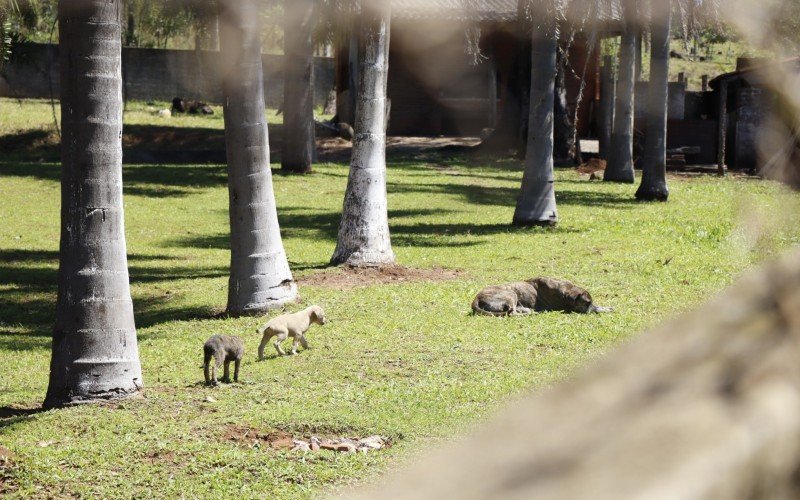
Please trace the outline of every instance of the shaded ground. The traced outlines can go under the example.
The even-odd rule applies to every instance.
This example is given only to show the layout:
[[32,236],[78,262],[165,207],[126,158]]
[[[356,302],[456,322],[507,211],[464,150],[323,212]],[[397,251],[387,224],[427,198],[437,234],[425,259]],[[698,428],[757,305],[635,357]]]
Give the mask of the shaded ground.
[[[166,163],[179,164],[202,163],[222,164],[226,162],[224,130],[213,127],[186,127],[156,124],[125,124],[122,138],[125,163],[148,163],[153,164]],[[26,161],[56,161],[59,156],[60,135],[53,127],[23,130],[0,135],[0,154]],[[448,150],[455,155],[481,142],[475,138],[389,137],[387,141],[387,155],[394,157],[405,157],[412,158]],[[321,135],[318,139],[319,158],[321,162],[349,162],[352,143],[343,139]],[[283,139],[283,124],[269,124],[270,149],[273,162],[280,162]]]
[[377,285],[416,282],[436,282],[452,280],[465,277],[466,273],[462,270],[454,270],[437,267],[428,269],[411,268],[399,265],[371,267],[366,268],[346,267],[317,272],[303,277],[298,280],[299,285],[305,285],[329,288],[340,290],[346,290],[358,287],[364,287]]

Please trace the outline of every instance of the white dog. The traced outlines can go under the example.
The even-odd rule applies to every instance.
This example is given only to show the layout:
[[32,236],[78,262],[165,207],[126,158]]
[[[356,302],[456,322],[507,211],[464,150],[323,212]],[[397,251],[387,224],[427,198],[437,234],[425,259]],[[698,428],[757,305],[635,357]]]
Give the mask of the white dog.
[[318,306],[312,306],[301,311],[294,313],[281,315],[271,320],[261,327],[257,329],[257,333],[263,335],[258,351],[259,360],[264,360],[264,348],[272,337],[276,337],[274,344],[278,354],[282,356],[286,354],[281,347],[281,343],[289,337],[293,337],[293,342],[291,353],[293,355],[297,354],[298,343],[302,345],[304,349],[308,349],[308,344],[305,338],[304,334],[309,328],[312,322],[323,326],[326,322],[325,314],[322,308]]

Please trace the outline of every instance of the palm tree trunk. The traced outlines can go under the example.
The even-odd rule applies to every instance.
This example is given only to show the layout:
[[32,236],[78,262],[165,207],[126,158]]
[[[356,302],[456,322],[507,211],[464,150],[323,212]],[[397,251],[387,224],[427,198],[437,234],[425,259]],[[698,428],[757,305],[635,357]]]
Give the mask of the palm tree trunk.
[[[554,106],[554,164],[561,166],[572,165],[576,163],[577,156],[576,143],[576,131],[568,109],[565,68],[566,62],[563,57],[557,57],[557,74],[555,83]],[[557,53],[560,54],[561,50]]]
[[557,223],[557,214],[554,187],[553,155],[553,142],[554,124],[553,120],[555,85],[557,66],[557,47],[558,43],[555,17],[543,16],[534,25],[532,39],[532,64],[526,159],[521,191],[513,219],[513,224],[523,226],[540,225],[551,226]]
[[314,47],[313,41],[314,19],[314,0],[295,0],[285,3],[285,45],[284,124],[284,136],[282,156],[282,170],[297,173],[310,173],[315,159],[315,148],[313,59]]
[[256,0],[221,1],[220,20],[225,133],[228,168],[229,203],[231,234],[231,263],[227,312],[231,314],[258,314],[297,299],[297,291],[282,243],[271,177],[268,135],[265,111],[258,4]]
[[635,0],[626,0],[624,6],[625,27],[621,40],[619,62],[619,80],[617,86],[615,120],[611,140],[608,162],[604,175],[604,181],[635,183],[635,178],[633,160],[633,132],[635,88],[636,42],[638,32],[638,24],[636,18],[636,10]]
[[57,301],[49,384],[44,407],[54,407],[98,400],[127,397],[141,392],[142,382],[127,264],[122,195],[122,158],[121,3],[96,0],[61,0],[58,5],[60,49],[62,138],[61,235]]
[[336,265],[344,263],[359,266],[379,265],[394,262],[395,258],[391,245],[388,223],[385,150],[386,134],[386,97],[390,35],[390,8],[384,0],[363,1],[359,22],[359,62],[355,133],[350,170],[336,246],[331,262]]
[[643,174],[641,184],[636,193],[636,199],[643,201],[667,201],[669,193],[666,182],[666,138],[668,91],[669,50],[671,15],[671,1],[653,1],[651,5],[652,12],[650,80],[649,84],[645,146],[642,161]]

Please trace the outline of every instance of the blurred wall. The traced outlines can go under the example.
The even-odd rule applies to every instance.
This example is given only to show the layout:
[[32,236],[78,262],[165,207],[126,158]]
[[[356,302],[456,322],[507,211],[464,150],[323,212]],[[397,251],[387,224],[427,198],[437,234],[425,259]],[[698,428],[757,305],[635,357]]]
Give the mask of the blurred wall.
[[[126,99],[171,101],[175,96],[214,103],[221,103],[221,85],[215,69],[220,53],[206,51],[123,48],[123,89]],[[25,43],[15,46],[11,59],[0,73],[0,97],[29,98],[48,98],[52,95],[57,98],[59,93],[58,45]],[[283,100],[283,55],[263,55],[265,83],[265,98],[269,107],[279,107]],[[334,88],[334,70],[333,59],[318,57],[315,61],[315,99],[317,105],[323,105],[330,90]]]

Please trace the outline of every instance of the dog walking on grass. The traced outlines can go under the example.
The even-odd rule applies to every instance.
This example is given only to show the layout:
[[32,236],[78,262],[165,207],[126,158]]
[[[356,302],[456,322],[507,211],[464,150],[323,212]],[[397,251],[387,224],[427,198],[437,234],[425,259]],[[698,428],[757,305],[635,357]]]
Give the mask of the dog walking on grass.
[[293,338],[291,353],[293,355],[297,354],[298,343],[302,345],[304,349],[308,349],[308,344],[304,335],[313,322],[323,326],[326,322],[325,312],[318,306],[312,306],[296,313],[281,315],[271,320],[257,330],[257,333],[262,334],[262,339],[258,351],[259,360],[264,360],[264,349],[271,338],[275,336],[274,346],[280,357],[287,354],[281,347],[281,343],[289,337]]

